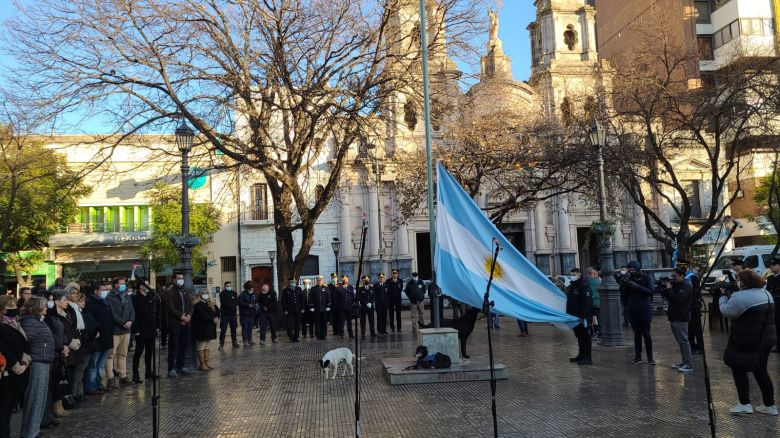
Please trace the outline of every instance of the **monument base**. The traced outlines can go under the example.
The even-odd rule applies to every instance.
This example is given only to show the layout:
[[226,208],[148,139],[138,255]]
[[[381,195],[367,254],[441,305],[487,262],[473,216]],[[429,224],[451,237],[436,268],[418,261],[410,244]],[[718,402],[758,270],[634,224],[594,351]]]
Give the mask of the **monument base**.
[[460,353],[460,347],[457,330],[450,328],[428,328],[417,330],[417,339],[418,345],[426,346],[430,354],[441,353],[449,356],[453,365],[461,362]]
[[[477,358],[463,359],[457,364],[453,363],[450,369],[421,369],[405,370],[411,365],[416,364],[413,358],[387,358],[382,361],[385,372],[389,382],[393,386],[397,385],[458,382],[469,381],[486,381],[490,380],[489,358]],[[497,363],[494,366],[496,380],[508,380],[508,371],[505,365]]]

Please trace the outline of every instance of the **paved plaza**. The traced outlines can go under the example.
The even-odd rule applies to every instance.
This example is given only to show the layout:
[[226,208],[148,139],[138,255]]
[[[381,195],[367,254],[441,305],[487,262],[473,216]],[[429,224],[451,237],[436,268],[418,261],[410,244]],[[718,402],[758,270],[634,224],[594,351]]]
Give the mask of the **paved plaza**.
[[[655,317],[653,327],[657,365],[631,365],[632,348],[616,349],[594,346],[594,366],[584,367],[570,364],[567,359],[576,351],[575,336],[541,324],[531,324],[531,337],[520,338],[515,320],[504,319],[494,338],[497,360],[509,367],[509,380],[498,383],[499,434],[506,437],[693,437],[709,435],[703,372],[700,356],[696,358],[696,373],[683,376],[669,366],[680,358],[665,317]],[[354,379],[340,379],[324,382],[316,362],[326,351],[346,344],[338,340],[317,341],[309,339],[293,345],[280,336],[280,343],[218,352],[213,348],[215,371],[174,379],[162,379],[162,436],[171,437],[354,437]],[[380,359],[390,356],[412,356],[415,344],[406,313],[404,333],[376,338],[363,344],[362,419],[364,437],[492,437],[489,382],[402,386],[391,387],[384,378]],[[123,388],[100,397],[90,398],[57,428],[45,432],[45,437],[151,437],[150,381],[138,387]],[[707,334],[719,437],[778,437],[778,419],[759,414],[744,418],[733,417],[726,412],[737,400],[729,369],[720,360],[726,339],[722,333]],[[471,356],[487,356],[487,333],[483,319],[469,342]],[[770,368],[775,384],[780,383],[780,355],[771,355]],[[752,381],[753,403],[761,403],[758,389]],[[16,414],[13,427],[17,430],[20,416]]]

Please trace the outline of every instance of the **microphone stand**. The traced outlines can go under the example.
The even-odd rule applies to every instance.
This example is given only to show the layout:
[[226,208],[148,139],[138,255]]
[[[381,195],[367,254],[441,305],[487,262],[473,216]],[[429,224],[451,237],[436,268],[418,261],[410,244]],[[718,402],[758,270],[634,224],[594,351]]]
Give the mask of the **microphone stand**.
[[492,403],[492,417],[494,433],[494,437],[498,438],[497,414],[496,397],[496,388],[497,384],[495,376],[494,363],[494,358],[492,342],[492,335],[490,313],[494,302],[489,300],[489,294],[493,279],[495,267],[498,255],[502,248],[494,237],[493,241],[494,249],[491,260],[491,267],[483,301],[483,312],[487,317],[489,355],[490,375],[490,383]]
[[[360,423],[360,381],[359,377],[360,371],[360,338],[358,331],[358,318],[354,318],[354,329],[353,333],[355,336],[355,393],[355,434],[356,438],[361,436]],[[359,260],[357,280],[359,282],[362,275],[362,267],[364,259],[365,242],[368,226],[367,220],[364,219],[361,235],[361,240],[359,254]],[[353,317],[360,306],[356,293],[352,311]]]

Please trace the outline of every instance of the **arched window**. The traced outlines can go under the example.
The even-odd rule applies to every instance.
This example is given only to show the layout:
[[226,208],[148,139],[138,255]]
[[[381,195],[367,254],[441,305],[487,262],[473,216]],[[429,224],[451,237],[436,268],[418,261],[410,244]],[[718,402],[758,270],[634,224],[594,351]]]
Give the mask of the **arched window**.
[[406,102],[404,105],[404,120],[409,130],[414,131],[417,123],[417,114],[415,109],[412,103]]

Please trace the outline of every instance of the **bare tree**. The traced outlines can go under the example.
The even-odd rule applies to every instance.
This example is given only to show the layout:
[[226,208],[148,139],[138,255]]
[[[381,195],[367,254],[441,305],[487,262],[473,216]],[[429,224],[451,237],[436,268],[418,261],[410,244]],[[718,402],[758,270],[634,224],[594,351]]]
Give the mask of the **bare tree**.
[[[399,8],[415,11],[411,0],[202,0],[186,2],[120,0],[101,2],[90,0],[45,0],[21,7],[24,18],[8,25],[7,45],[16,56],[25,60],[19,74],[34,81],[43,96],[66,107],[83,108],[115,122],[117,133],[173,132],[173,123],[187,121],[199,131],[201,141],[231,160],[226,165],[245,165],[260,171],[268,183],[273,206],[279,279],[297,275],[310,251],[316,221],[330,203],[339,184],[348,151],[361,139],[381,130],[376,126],[390,98],[400,90],[418,90],[419,43],[414,32],[406,32]],[[430,4],[432,53],[441,53],[445,27],[447,45],[462,49],[483,23],[478,17],[484,0],[439,0]],[[323,183],[313,202],[303,180],[315,165]],[[294,255],[294,232],[301,231],[300,250]]]

